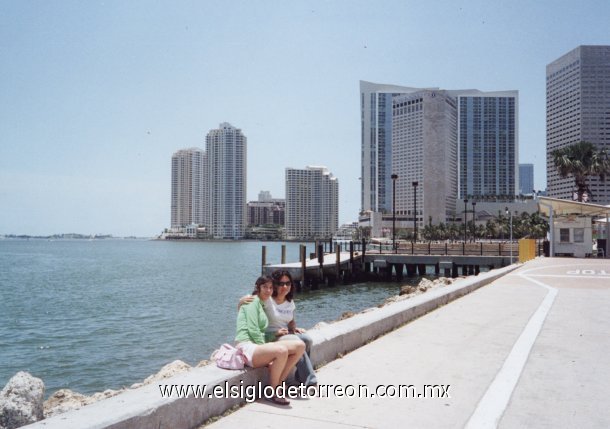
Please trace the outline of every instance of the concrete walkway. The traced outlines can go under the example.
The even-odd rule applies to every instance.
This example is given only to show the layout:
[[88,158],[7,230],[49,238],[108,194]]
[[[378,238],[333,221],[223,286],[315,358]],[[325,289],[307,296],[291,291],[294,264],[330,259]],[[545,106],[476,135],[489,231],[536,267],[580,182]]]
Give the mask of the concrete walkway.
[[[396,428],[461,427],[542,428],[609,428],[610,424],[607,402],[610,394],[610,262],[602,259],[535,259],[489,285],[424,316],[320,369],[318,375],[319,385],[341,386],[350,394],[350,386],[366,385],[370,393],[383,394],[402,389],[398,385],[414,385],[408,392],[433,397],[399,398],[374,397],[364,398],[340,398],[329,389],[322,396],[291,400],[291,407],[281,407],[262,400],[244,407],[207,427],[215,429],[230,428]],[[425,391],[423,385],[438,385],[436,389]]]

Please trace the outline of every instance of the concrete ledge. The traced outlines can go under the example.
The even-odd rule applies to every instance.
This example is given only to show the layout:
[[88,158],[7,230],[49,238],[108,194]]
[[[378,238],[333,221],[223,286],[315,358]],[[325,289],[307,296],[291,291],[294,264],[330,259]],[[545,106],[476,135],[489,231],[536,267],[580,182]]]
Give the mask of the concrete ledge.
[[[161,398],[160,385],[208,385],[208,394],[214,386],[246,386],[266,381],[267,372],[265,368],[234,371],[220,369],[213,365],[201,368],[197,368],[153,384],[125,392],[117,396],[26,426],[30,428],[65,429],[126,429],[135,427],[185,429],[196,428],[212,417],[217,416],[239,403],[245,402],[245,398],[179,398],[175,395],[171,398]],[[517,265],[513,265],[461,280],[451,285],[429,291],[425,294],[369,311],[309,332],[313,340],[311,360],[316,365],[332,361],[339,355],[347,353],[396,328],[491,282],[515,269]]]

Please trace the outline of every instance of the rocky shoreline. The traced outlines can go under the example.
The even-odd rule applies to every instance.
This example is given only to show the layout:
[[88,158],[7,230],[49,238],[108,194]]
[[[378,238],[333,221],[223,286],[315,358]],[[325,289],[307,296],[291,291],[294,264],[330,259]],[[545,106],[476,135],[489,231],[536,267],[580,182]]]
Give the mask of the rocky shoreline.
[[[26,372],[20,372],[11,378],[0,394],[0,429],[14,429],[47,418],[86,406],[95,402],[115,396],[125,391],[138,388],[173,376],[177,374],[191,370],[192,366],[180,360],[177,360],[166,365],[157,373],[147,378],[142,383],[136,383],[129,387],[118,390],[109,389],[89,396],[67,389],[58,390],[45,401],[44,396],[44,384],[42,380],[33,376]],[[399,295],[390,297],[376,307],[363,310],[359,313],[363,313],[425,293],[429,290],[452,284],[456,279],[441,277],[433,280],[423,278],[417,286],[407,285],[402,286]],[[358,314],[351,312],[346,312],[337,320],[343,320]],[[194,367],[200,367],[208,365],[212,362],[204,359]],[[311,329],[315,329],[327,325],[327,322],[320,322]]]

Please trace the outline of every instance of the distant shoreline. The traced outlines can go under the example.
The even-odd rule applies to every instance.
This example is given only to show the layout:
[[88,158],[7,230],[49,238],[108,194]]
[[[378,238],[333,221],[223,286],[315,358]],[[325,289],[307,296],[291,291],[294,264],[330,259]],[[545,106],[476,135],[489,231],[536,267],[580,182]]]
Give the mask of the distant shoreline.
[[155,237],[150,240],[157,241],[182,242],[221,242],[225,243],[234,242],[270,242],[275,243],[279,242],[302,243],[313,243],[316,241],[314,240],[288,239],[264,239],[266,240],[258,239],[244,239],[246,238],[238,239],[224,239],[202,238],[163,238]]
[[46,236],[38,236],[10,234],[0,235],[0,240],[58,240],[68,241],[72,240],[77,241],[86,240],[84,241],[95,240],[141,240],[156,241],[179,242],[213,242],[220,243],[243,242],[264,242],[276,243],[280,242],[297,243],[314,243],[316,240],[284,239],[268,239],[264,240],[258,239],[231,239],[177,238],[159,238],[158,236],[148,237],[138,237],[134,236],[122,237],[117,237],[110,235],[96,235],[74,234],[57,234]]
[[17,240],[91,240],[110,240],[137,239],[150,239],[153,237],[137,237],[133,236],[123,237],[114,237],[113,235],[107,234],[102,235],[100,234],[91,235],[71,233],[65,234],[56,234],[45,236],[34,236],[22,234],[19,235],[15,234],[0,235],[0,239]]

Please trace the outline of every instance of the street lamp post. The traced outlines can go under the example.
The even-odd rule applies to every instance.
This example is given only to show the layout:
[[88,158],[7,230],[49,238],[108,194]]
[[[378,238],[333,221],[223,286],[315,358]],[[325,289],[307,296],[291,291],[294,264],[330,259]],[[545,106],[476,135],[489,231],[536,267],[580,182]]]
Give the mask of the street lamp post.
[[393,226],[392,231],[392,235],[393,249],[395,253],[397,253],[396,240],[396,236],[395,231],[396,233],[395,222],[395,217],[396,209],[395,211],[396,195],[396,188],[395,190],[396,182],[397,178],[398,180],[398,175],[396,174],[392,174],[391,177],[392,181],[393,199],[393,208],[392,206],[393,212],[392,224]]
[[473,240],[471,241],[475,242],[476,240],[476,222],[475,224],[476,217],[476,213],[475,209],[476,203],[475,201],[472,201],[473,217]]
[[[511,265],[513,262],[513,253],[512,249],[513,243],[513,215],[511,210],[510,213],[510,259]],[[507,206],[505,209],[507,215],[509,214],[509,210]]]
[[412,184],[414,192],[414,229],[413,242],[415,243],[417,240],[417,190],[418,182],[413,180]]
[[467,237],[467,206],[468,200],[466,197],[464,200],[465,207],[464,212],[464,244],[466,243]]

